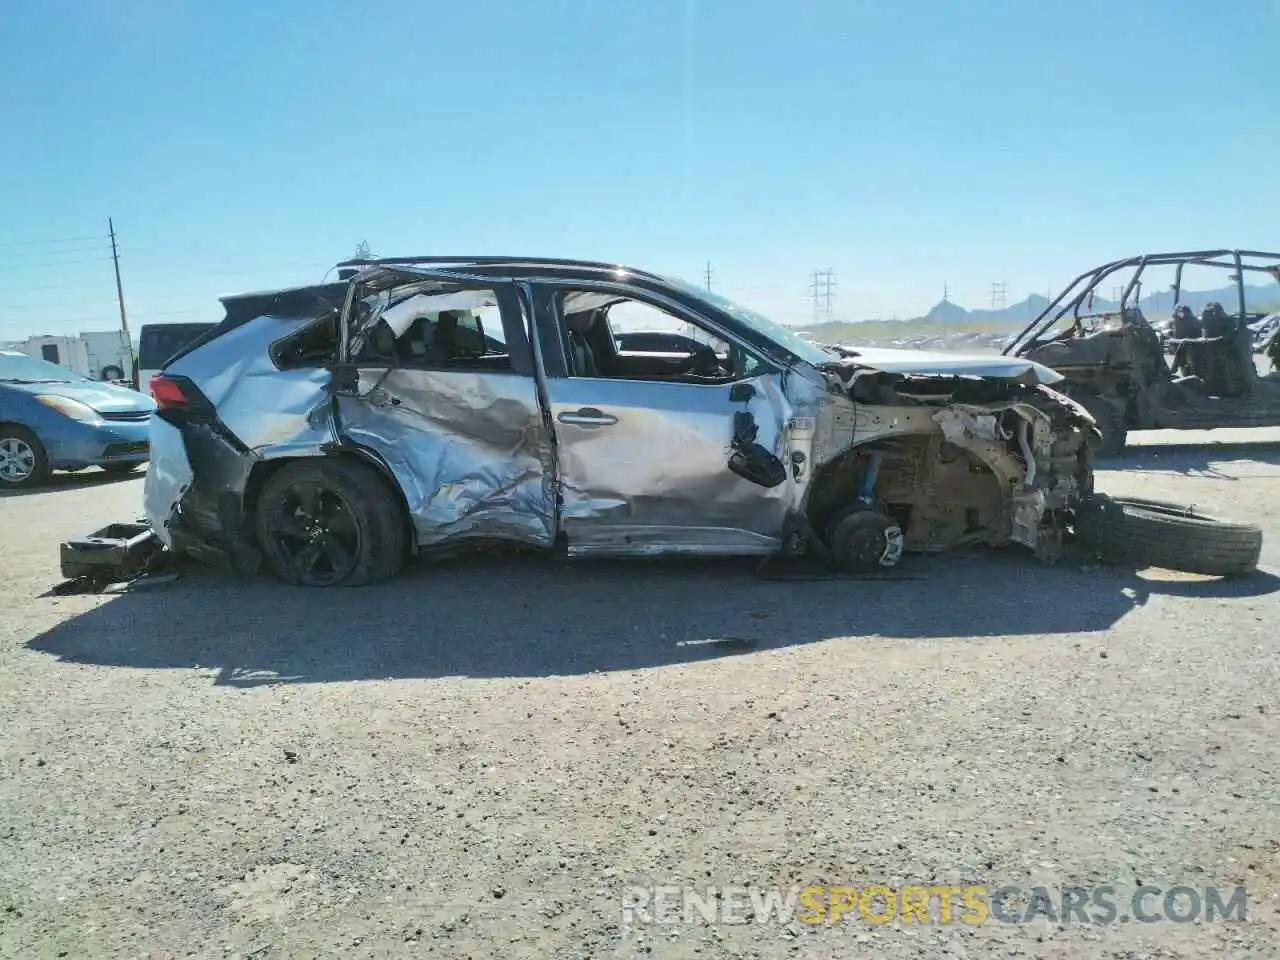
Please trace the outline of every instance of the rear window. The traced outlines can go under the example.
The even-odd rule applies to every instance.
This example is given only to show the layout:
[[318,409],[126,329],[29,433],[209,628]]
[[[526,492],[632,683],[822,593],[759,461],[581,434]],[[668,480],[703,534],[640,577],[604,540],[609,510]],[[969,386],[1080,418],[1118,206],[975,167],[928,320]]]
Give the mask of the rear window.
[[148,325],[143,327],[140,333],[138,366],[143,369],[153,370],[161,368],[172,357],[196,339],[215,327],[214,323]]

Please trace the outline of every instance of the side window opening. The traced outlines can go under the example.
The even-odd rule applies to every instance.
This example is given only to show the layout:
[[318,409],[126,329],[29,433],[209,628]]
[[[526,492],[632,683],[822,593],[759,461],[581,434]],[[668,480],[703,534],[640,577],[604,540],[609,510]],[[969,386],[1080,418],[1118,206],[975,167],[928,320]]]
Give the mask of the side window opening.
[[489,291],[464,291],[416,296],[383,311],[383,315],[373,322],[357,356],[358,363],[386,364],[408,369],[465,370],[504,372],[513,370],[496,295]]
[[333,362],[337,355],[338,333],[338,318],[336,314],[332,314],[307,325],[273,346],[272,351],[273,361],[280,370],[308,366],[317,366]]
[[560,293],[559,308],[570,376],[615,379],[696,383],[726,383],[756,375],[762,366],[758,358],[693,322],[645,301],[608,294],[571,290]]

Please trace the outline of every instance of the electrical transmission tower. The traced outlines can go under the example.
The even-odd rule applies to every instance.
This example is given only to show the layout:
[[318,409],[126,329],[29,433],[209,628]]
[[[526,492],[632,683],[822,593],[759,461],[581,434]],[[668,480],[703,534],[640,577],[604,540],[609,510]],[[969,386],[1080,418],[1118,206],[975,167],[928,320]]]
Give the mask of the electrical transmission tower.
[[829,268],[825,270],[815,270],[811,273],[810,284],[810,292],[813,308],[813,323],[819,323],[830,322],[835,318],[833,309],[835,288],[834,271]]
[[712,288],[712,271],[710,261],[707,261],[704,274],[705,282],[705,287],[709,292]]
[[942,303],[949,303],[949,297],[950,293],[949,282],[944,281],[944,290],[942,298]]
[[1007,283],[1002,281],[992,283],[991,288],[991,308],[994,310],[1001,310],[1005,308],[1007,303]]

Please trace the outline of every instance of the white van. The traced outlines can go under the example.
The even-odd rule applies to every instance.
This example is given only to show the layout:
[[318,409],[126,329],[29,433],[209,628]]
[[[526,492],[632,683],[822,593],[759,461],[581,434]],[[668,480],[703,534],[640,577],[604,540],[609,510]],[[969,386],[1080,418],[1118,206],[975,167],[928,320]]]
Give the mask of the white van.
[[64,367],[92,380],[122,381],[131,379],[133,372],[132,351],[120,330],[94,332],[82,332],[78,336],[58,335],[37,335],[12,345],[15,349],[35,359],[41,359]]

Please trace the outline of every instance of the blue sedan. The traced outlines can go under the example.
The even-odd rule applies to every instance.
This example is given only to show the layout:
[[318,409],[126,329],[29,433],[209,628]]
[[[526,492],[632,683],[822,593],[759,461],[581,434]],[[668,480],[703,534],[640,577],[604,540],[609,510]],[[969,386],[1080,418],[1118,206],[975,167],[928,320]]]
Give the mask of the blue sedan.
[[149,456],[149,424],[156,405],[149,397],[130,389],[87,379],[63,367],[19,353],[0,350],[0,490],[38,485],[55,469],[76,470],[95,465],[109,472],[126,473],[146,462]]

